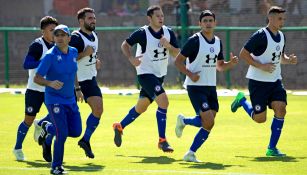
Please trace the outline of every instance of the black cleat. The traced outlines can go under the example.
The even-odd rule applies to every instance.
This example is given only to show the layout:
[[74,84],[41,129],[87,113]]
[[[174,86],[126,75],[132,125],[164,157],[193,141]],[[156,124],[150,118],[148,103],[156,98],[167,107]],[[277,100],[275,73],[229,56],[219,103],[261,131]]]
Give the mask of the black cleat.
[[39,137],[38,136],[38,141],[39,145],[42,145],[45,141],[48,134],[47,130],[46,129],[46,125],[50,122],[44,121],[43,121],[41,125],[42,129],[42,130]]
[[52,162],[51,146],[52,145],[46,145],[46,144],[44,141],[42,145],[43,153],[43,158],[44,158],[46,162]]
[[78,144],[85,152],[86,156],[92,159],[94,158],[94,155],[91,149],[90,143],[85,141],[82,139],[80,140],[79,140]]
[[50,174],[57,174],[55,175],[60,174],[66,174],[68,173],[64,170],[63,166],[57,166],[59,167],[55,167],[55,168],[50,170]]
[[158,148],[162,150],[164,152],[172,153],[174,150],[169,144],[166,140],[167,139],[159,139]]

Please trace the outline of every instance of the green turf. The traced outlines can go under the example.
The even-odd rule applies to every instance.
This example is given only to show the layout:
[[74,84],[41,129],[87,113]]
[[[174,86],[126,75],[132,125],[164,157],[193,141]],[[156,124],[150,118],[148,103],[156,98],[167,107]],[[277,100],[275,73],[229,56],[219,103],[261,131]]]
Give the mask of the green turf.
[[[68,138],[65,147],[64,166],[70,174],[129,174],[133,175],[146,174],[155,175],[166,174],[216,174],[220,175],[239,174],[247,175],[248,174],[301,175],[307,173],[307,134],[306,130],[307,118],[307,96],[293,96],[289,95],[286,120],[278,147],[282,151],[288,154],[288,157],[278,158],[270,158],[265,156],[266,149],[269,139],[272,111],[268,111],[268,121],[264,124],[258,124],[252,121],[244,112],[242,108],[234,114],[230,112],[230,105],[233,97],[220,97],[220,111],[217,116],[214,129],[206,142],[197,152],[197,158],[203,161],[203,163],[187,163],[182,161],[183,155],[189,148],[198,128],[186,126],[181,139],[176,138],[174,130],[177,114],[181,113],[192,116],[194,113],[187,95],[169,95],[170,106],[168,111],[167,134],[169,142],[175,150],[172,154],[166,154],[157,149],[158,134],[155,114],[156,104],[151,105],[147,112],[142,115],[124,130],[122,147],[118,148],[113,144],[113,136],[112,123],[121,120],[137,99],[137,95],[128,96],[110,95],[104,95],[104,114],[99,126],[91,139],[92,147],[96,157],[92,159],[86,158],[83,151],[77,146],[78,139]],[[50,165],[42,160],[41,149],[33,139],[33,133],[34,127],[31,127],[25,140],[23,149],[28,161],[20,162],[15,161],[12,151],[16,137],[16,130],[24,115],[24,95],[0,94],[0,120],[1,124],[0,137],[0,175],[17,175],[48,174]],[[88,105],[83,103],[79,106],[83,120],[83,126],[90,111]],[[46,114],[46,110],[44,106],[38,116],[39,118]]]

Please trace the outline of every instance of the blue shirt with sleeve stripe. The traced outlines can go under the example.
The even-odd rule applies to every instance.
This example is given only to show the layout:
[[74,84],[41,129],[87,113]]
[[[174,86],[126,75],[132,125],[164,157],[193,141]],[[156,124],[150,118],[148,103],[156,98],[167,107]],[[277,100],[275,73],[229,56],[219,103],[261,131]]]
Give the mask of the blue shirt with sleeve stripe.
[[52,88],[46,85],[45,96],[45,104],[71,104],[76,103],[75,99],[74,88],[74,83],[77,70],[77,63],[76,58],[77,60],[78,52],[75,48],[69,46],[67,54],[62,53],[56,45],[49,50],[43,58],[38,68],[37,73],[42,76],[46,76],[46,80],[52,81],[56,80],[60,81],[64,83],[62,88],[58,90]]

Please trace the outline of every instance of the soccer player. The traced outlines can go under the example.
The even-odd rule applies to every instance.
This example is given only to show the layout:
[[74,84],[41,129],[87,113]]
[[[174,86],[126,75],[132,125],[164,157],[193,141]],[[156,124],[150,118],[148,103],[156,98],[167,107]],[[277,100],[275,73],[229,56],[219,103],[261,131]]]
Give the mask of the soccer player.
[[[140,95],[137,104],[133,107],[130,110],[120,123],[114,123],[113,127],[115,134],[114,141],[116,146],[120,147],[122,142],[123,129],[131,123],[141,114],[146,111],[147,107],[154,101],[157,103],[158,107],[156,114],[159,137],[158,147],[164,152],[173,152],[173,148],[168,143],[165,135],[167,110],[169,102],[165,91],[162,86],[164,77],[167,72],[168,59],[171,54],[174,58],[178,54],[179,50],[177,44],[174,32],[169,28],[164,25],[164,15],[160,6],[150,6],[147,10],[147,17],[149,24],[142,27],[135,31],[122,43],[121,48],[123,53],[132,65],[136,68],[138,81],[141,86]],[[131,47],[136,44],[137,44],[136,56],[132,56]]]
[[248,87],[250,95],[251,105],[244,96],[244,93],[240,92],[237,95],[231,106],[231,111],[236,112],[239,107],[242,106],[252,120],[258,123],[265,123],[267,116],[267,106],[275,111],[271,127],[271,135],[270,140],[266,154],[268,156],[286,156],[282,152],[277,149],[276,146],[280,137],[286,113],[287,95],[281,80],[281,68],[280,64],[297,64],[297,57],[293,54],[287,56],[284,51],[285,47],[285,35],[279,30],[283,27],[285,20],[285,11],[282,7],[272,6],[269,10],[267,15],[268,19],[268,25],[254,33],[241,50],[240,54],[240,58],[250,65],[246,76],[249,80]]
[[87,119],[86,124],[86,129],[83,137],[79,140],[78,144],[85,152],[86,156],[90,158],[94,158],[90,143],[90,139],[93,133],[99,124],[100,119],[103,112],[103,107],[102,94],[96,80],[97,72],[96,66],[101,64],[98,58],[97,60],[98,44],[98,38],[95,32],[96,20],[95,13],[94,9],[90,8],[84,8],[77,11],[77,16],[80,27],[79,31],[74,31],[72,34],[71,40],[69,44],[71,46],[77,48],[79,54],[78,57],[78,70],[77,75],[80,87],[76,87],[76,91],[81,91],[83,94],[85,100],[88,104],[92,110]]
[[[25,57],[23,65],[24,69],[27,69],[29,73],[28,83],[25,95],[25,116],[24,121],[20,123],[17,132],[17,137],[15,146],[13,152],[16,158],[16,160],[21,161],[25,160],[24,154],[22,150],[22,144],[30,126],[31,126],[44,101],[44,95],[45,87],[39,85],[33,82],[34,77],[38,66],[41,61],[41,59],[45,54],[53,45],[53,38],[52,33],[54,29],[58,24],[57,20],[50,16],[46,16],[41,19],[40,23],[41,33],[42,31],[42,36],[36,39],[32,42],[30,46],[27,54]],[[48,118],[48,114],[47,116],[44,118]]]
[[[200,129],[196,135],[192,144],[188,152],[184,155],[183,160],[190,162],[201,162],[196,158],[195,153],[207,139],[214,124],[214,120],[219,107],[216,89],[216,71],[224,71],[230,69],[238,63],[238,58],[231,53],[230,54],[230,61],[226,62],[223,55],[222,42],[218,37],[214,35],[214,29],[216,26],[215,14],[209,10],[201,11],[199,18],[199,26],[201,27],[201,31],[190,37],[179,54],[176,58],[175,64],[179,71],[186,75],[184,85],[187,89],[189,97],[196,114],[195,118],[186,118],[182,115],[178,115],[176,127],[175,129],[177,137],[181,137],[183,129],[186,125],[190,125],[200,127]],[[186,60],[186,66],[184,63]]]
[[74,87],[77,70],[77,59],[78,53],[76,49],[68,45],[70,40],[70,33],[68,27],[61,24],[54,29],[54,36],[55,46],[48,51],[42,60],[39,66],[36,74],[34,78],[34,82],[43,86],[46,86],[45,97],[45,101],[52,123],[45,121],[42,122],[42,132],[39,138],[39,143],[45,142],[44,141],[49,132],[56,137],[54,144],[53,156],[51,174],[62,174],[66,173],[63,167],[64,146],[67,136],[76,137],[80,136],[82,129],[81,117],[76,102],[74,91]]

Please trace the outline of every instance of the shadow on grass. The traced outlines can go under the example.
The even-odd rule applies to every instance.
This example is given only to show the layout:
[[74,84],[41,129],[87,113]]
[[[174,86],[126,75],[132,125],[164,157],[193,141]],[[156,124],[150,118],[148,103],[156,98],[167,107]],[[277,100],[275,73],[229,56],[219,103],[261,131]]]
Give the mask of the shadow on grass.
[[297,159],[306,159],[306,157],[293,157],[289,156],[281,157],[266,157],[268,156],[262,157],[255,157],[241,156],[237,156],[235,157],[241,158],[252,159],[249,161],[265,162],[277,161],[282,162],[296,162],[300,161]]
[[[65,162],[64,165],[64,169],[69,171],[86,172],[93,172],[102,171],[105,167],[105,166],[93,164],[94,163],[89,163],[77,166],[71,165],[65,165]],[[50,169],[51,165],[52,164],[41,160],[37,160],[35,161],[25,161],[23,162],[32,167],[41,168],[46,168]]]
[[150,156],[128,156],[118,155],[116,156],[125,157],[126,157],[138,158],[143,159],[137,162],[132,162],[135,163],[142,163],[153,164],[151,163],[160,164],[173,164],[171,163],[178,161],[173,158],[172,158],[165,156],[154,157]]
[[204,162],[197,163],[189,162],[182,162],[184,163],[180,163],[178,164],[184,165],[188,165],[188,168],[199,169],[203,169],[220,170],[225,170],[227,168],[234,166],[239,166],[237,165],[226,165],[218,163]]

